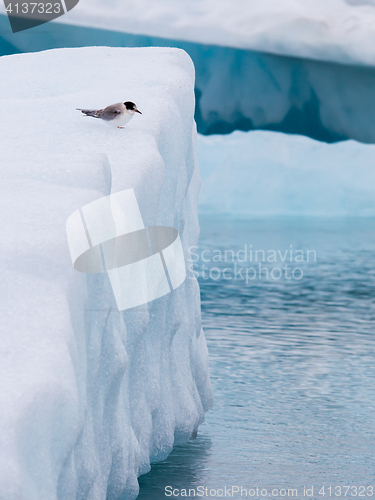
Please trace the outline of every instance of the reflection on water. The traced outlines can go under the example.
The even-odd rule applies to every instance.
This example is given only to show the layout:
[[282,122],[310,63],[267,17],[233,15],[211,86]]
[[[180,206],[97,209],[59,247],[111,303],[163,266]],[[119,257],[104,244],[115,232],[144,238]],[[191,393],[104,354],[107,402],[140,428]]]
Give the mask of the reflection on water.
[[139,478],[140,492],[138,499],[142,499],[146,500],[166,498],[165,493],[165,487],[169,485],[183,484],[187,488],[193,488],[200,484],[202,480],[202,475],[205,469],[205,465],[209,460],[211,444],[211,439],[207,436],[203,435],[184,445],[176,446],[167,459],[162,462],[153,465],[151,472]]
[[[200,249],[194,250],[195,270],[201,274],[201,266],[206,265],[205,278],[200,277],[203,321],[210,354],[210,368],[215,400],[214,408],[209,412],[196,441],[176,449],[164,463],[155,465],[150,473],[141,479],[141,498],[165,499],[164,489],[168,484],[180,489],[202,485],[213,488],[235,485],[251,488],[299,488],[314,485],[314,498],[320,498],[317,487],[344,485],[370,485],[374,483],[374,417],[375,395],[374,339],[375,299],[375,221],[371,219],[272,219],[240,221],[203,219]],[[232,252],[227,252],[227,260],[213,262],[214,250],[233,250],[234,256],[245,247],[264,251],[267,259],[270,250],[280,251],[282,258],[287,250],[315,250],[317,259],[309,262],[288,262],[291,268],[299,266],[303,271],[303,279],[265,279],[265,270],[261,279],[246,280],[239,275],[235,280],[228,270],[238,263],[245,267],[255,267],[259,262],[241,262],[232,262]],[[285,265],[278,254],[278,261],[261,263],[270,270]],[[214,267],[220,271],[215,270],[211,279],[208,273]]]

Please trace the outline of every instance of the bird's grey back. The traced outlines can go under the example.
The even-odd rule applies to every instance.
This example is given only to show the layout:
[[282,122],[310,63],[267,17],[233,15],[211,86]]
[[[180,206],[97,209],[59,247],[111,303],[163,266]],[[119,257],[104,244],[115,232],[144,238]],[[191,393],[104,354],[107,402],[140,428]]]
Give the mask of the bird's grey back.
[[117,117],[117,116],[121,114],[121,112],[123,104],[121,103],[117,103],[104,108],[106,109],[98,110],[97,112],[97,116],[104,120],[110,121]]

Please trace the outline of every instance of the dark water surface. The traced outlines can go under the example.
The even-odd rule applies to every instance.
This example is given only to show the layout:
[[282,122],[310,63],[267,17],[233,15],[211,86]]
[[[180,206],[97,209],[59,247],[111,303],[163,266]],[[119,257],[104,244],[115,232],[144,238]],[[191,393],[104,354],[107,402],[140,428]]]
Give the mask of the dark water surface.
[[[200,273],[203,322],[210,353],[210,367],[215,403],[200,429],[197,440],[176,448],[165,462],[154,465],[150,473],[140,478],[140,499],[182,498],[183,489],[194,489],[198,498],[219,498],[221,492],[231,498],[246,498],[244,490],[242,495],[221,488],[243,487],[250,497],[308,498],[303,489],[314,487],[312,498],[371,498],[373,485],[375,490],[374,460],[375,440],[374,410],[375,402],[375,219],[272,219],[256,220],[202,219],[200,249],[191,249],[196,271]],[[180,496],[165,496],[166,485],[178,489]],[[247,262],[237,262],[237,250],[247,250]],[[198,486],[208,488],[208,495],[198,496]],[[243,269],[234,280],[234,264]],[[255,268],[249,274],[246,284],[246,268]],[[245,258],[245,251],[238,255],[241,261]],[[263,270],[259,280],[259,262]],[[254,262],[249,262],[251,249]]]

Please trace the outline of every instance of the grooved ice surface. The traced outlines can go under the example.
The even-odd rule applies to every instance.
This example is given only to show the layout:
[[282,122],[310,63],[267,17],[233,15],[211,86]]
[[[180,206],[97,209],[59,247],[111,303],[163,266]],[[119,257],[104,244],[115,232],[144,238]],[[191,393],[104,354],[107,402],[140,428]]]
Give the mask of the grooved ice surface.
[[[147,305],[119,313],[107,274],[86,274],[76,271],[71,262],[65,228],[67,218],[78,209],[113,192],[133,188],[145,226],[169,226],[178,229],[186,257],[188,247],[197,243],[198,229],[196,209],[200,180],[196,162],[194,112],[194,69],[187,54],[177,49],[134,49],[87,48],[58,50],[0,58],[0,72],[8,77],[0,80],[0,101],[2,148],[0,160],[1,176],[1,246],[0,263],[2,278],[0,297],[1,320],[0,363],[0,497],[9,500],[99,500],[137,497],[137,476],[149,470],[150,460],[165,459],[175,443],[186,441],[193,435],[211,404],[207,348],[200,321],[199,284],[189,276],[179,288]],[[82,116],[75,108],[95,108],[126,100],[134,100],[143,114],[134,117],[124,130],[113,129],[100,121]],[[87,247],[83,240],[77,249]]]

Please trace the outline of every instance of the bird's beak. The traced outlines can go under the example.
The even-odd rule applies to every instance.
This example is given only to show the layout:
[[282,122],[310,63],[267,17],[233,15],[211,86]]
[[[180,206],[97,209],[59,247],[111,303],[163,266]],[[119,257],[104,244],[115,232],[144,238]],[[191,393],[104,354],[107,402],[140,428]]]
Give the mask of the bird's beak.
[[137,108],[136,112],[140,114],[142,114]]

